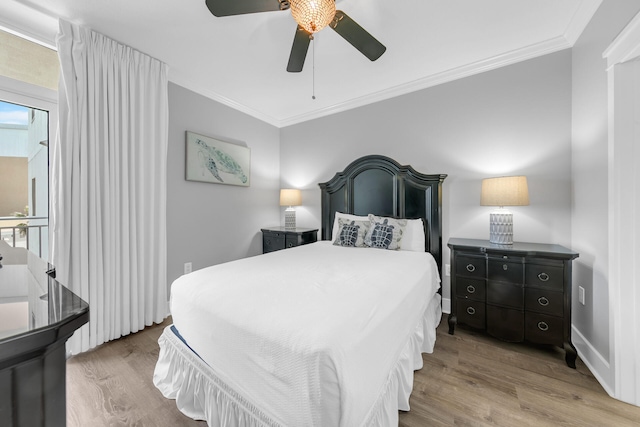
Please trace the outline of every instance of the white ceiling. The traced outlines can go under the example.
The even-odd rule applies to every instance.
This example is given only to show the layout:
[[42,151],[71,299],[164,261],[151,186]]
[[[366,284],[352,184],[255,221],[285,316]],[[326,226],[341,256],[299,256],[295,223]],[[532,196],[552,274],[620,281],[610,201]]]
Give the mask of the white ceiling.
[[[0,28],[19,34],[53,48],[60,17],[92,29],[168,63],[171,81],[279,127],[286,126],[374,102],[501,66],[571,47],[603,0],[337,0],[336,5],[384,44],[388,49],[379,60],[371,62],[328,27],[315,35],[302,73],[287,73],[286,68],[296,25],[289,11],[273,12],[218,18],[210,14],[203,0],[3,0],[0,6]],[[315,100],[312,99],[315,67]]]

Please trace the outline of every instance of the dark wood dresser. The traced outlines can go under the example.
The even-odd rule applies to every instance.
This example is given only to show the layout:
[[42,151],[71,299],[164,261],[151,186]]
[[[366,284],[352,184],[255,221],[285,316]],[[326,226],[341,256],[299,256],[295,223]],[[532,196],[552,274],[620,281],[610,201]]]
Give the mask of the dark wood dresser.
[[271,227],[261,229],[263,237],[263,253],[273,252],[274,251],[289,248],[306,244],[316,242],[318,229],[298,228],[292,230],[286,229],[283,227]]
[[451,238],[448,243],[451,253],[451,286],[452,306],[448,321],[450,334],[454,334],[455,324],[463,324],[486,331],[493,336],[506,341],[515,342],[529,341],[533,343],[554,345],[564,348],[566,364],[574,369],[577,353],[571,341],[572,262],[579,254],[559,245],[516,242],[512,245],[497,245],[485,240]]

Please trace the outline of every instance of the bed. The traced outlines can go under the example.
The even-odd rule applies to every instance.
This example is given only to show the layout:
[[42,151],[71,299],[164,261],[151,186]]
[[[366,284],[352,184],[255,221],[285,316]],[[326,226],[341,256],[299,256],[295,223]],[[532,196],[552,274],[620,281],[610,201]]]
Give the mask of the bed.
[[374,155],[358,159],[321,185],[322,241],[210,267],[182,276],[172,284],[171,305],[173,324],[166,328],[159,339],[160,351],[153,379],[156,387],[188,417],[207,421],[209,426],[392,426],[398,424],[398,410],[409,410],[409,398],[413,385],[413,371],[422,367],[422,353],[432,352],[435,341],[435,329],[440,321],[441,221],[441,186],[446,175],[425,175],[384,156]]

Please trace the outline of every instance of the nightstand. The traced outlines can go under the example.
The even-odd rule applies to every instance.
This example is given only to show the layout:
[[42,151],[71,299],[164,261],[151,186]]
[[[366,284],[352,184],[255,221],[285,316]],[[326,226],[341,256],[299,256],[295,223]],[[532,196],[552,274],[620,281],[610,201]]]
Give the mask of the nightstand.
[[512,342],[528,341],[533,343],[555,345],[564,348],[566,364],[574,369],[577,353],[571,341],[571,306],[572,260],[580,255],[560,245],[515,242],[511,245],[497,245],[485,240],[451,238],[448,243],[451,253],[451,286],[452,306],[448,321],[450,334],[454,334],[455,324],[463,324],[483,330],[500,339]]
[[277,250],[289,248],[315,242],[317,241],[317,235],[318,229],[296,228],[292,230],[286,229],[283,227],[271,227],[261,229],[263,236],[263,253],[273,252]]

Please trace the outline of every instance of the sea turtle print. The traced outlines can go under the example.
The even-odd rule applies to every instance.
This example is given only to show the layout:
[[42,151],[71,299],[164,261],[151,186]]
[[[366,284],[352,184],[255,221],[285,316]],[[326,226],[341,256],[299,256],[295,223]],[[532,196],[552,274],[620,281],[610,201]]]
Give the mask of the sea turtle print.
[[357,242],[358,234],[360,226],[355,224],[355,220],[350,222],[352,223],[343,225],[340,231],[339,238],[340,246],[344,246],[355,247]]
[[218,170],[215,161],[209,157],[204,157],[204,162],[206,167],[215,178],[222,182],[224,182],[220,176],[218,172]]
[[383,223],[376,222],[371,232],[371,247],[376,248],[388,249],[391,243],[393,238],[393,234],[394,226],[388,224],[388,219],[384,219]]
[[241,166],[230,156],[226,153],[214,147],[209,146],[203,141],[197,138],[195,142],[201,148],[200,152],[204,158],[205,164],[207,168],[212,174],[217,179],[221,182],[225,182],[224,181],[218,172],[223,172],[232,174],[236,176],[244,183],[246,183],[248,179],[244,173]]

